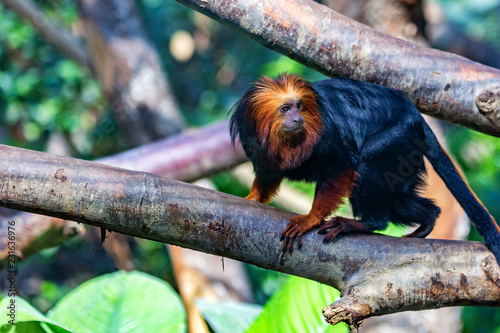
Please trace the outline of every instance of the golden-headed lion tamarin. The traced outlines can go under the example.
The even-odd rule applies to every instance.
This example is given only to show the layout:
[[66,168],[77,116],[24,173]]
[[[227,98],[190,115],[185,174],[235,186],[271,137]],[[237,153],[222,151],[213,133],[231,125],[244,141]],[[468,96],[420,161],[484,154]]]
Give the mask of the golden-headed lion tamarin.
[[[248,198],[264,203],[269,202],[278,189],[283,178],[317,183],[312,209],[308,214],[293,217],[282,233],[283,251],[292,251],[294,239],[301,248],[301,235],[320,225],[320,233],[326,234],[325,241],[331,240],[340,233],[353,232],[371,232],[385,228],[389,221],[402,225],[420,225],[409,237],[426,237],[431,231],[441,210],[431,200],[420,196],[418,192],[425,171],[423,157],[427,157],[439,175],[463,208],[495,256],[500,262],[500,228],[460,175],[417,109],[400,91],[377,85],[346,79],[336,78],[310,83],[296,75],[282,74],[276,80],[266,77],[259,79],[234,106],[230,122],[230,133],[233,141],[239,138],[247,155],[253,164],[256,177]],[[326,218],[340,206],[345,198],[349,198],[355,219],[335,217],[327,221]]]

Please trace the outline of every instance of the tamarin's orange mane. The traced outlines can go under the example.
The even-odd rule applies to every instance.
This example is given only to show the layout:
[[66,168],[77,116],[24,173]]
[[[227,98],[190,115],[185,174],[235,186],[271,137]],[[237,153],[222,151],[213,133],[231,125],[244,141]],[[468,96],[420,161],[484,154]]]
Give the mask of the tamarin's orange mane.
[[[265,76],[260,79],[255,83],[253,92],[250,97],[249,104],[244,116],[247,123],[255,128],[260,143],[267,149],[268,157],[278,164],[281,170],[297,166],[312,153],[312,149],[322,135],[322,121],[318,108],[315,94],[309,83],[296,75],[282,74],[275,80]],[[279,110],[289,100],[302,101],[301,115],[304,119],[304,130],[299,133],[290,134],[281,129],[284,116]]]

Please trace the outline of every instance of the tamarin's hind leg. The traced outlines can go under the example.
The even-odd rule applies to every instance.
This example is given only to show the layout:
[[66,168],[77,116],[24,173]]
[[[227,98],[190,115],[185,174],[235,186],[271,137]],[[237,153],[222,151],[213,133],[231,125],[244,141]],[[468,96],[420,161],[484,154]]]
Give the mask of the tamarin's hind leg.
[[420,224],[420,226],[413,232],[404,237],[419,238],[424,238],[433,230],[436,220],[440,213],[440,208],[436,206],[432,200],[420,197],[419,195],[415,193],[408,194],[399,196],[395,204],[391,217],[391,221],[397,224],[410,225]]
[[360,220],[336,216],[323,224],[318,232],[320,234],[324,234],[326,235],[323,241],[325,243],[330,241],[341,233],[360,232],[372,232],[379,229],[372,224]]
[[256,175],[250,192],[246,199],[257,201],[265,204],[271,201],[271,200],[275,195],[279,189],[282,181],[282,177],[265,178],[260,176]]
[[353,169],[348,169],[335,179],[322,182],[318,182],[311,211],[305,215],[299,215],[292,218],[287,226],[284,230],[280,239],[282,242],[283,252],[293,253],[293,242],[296,238],[299,250],[302,247],[301,236],[305,233],[320,225],[324,220],[327,217],[341,205],[346,197],[350,196],[351,191],[355,184],[357,174]]
[[[420,238],[426,237],[432,230],[435,224],[436,219],[440,212],[440,208],[433,204],[432,200],[420,197],[416,194],[409,194],[407,195],[401,195],[397,201],[390,220],[395,223],[406,225],[414,225],[420,223],[420,227],[405,237]],[[335,217],[322,225],[318,233],[325,234],[324,242],[328,242],[341,233],[360,232],[372,232],[378,230],[384,230],[388,223],[386,219],[368,220],[363,219],[363,221],[341,217]]]

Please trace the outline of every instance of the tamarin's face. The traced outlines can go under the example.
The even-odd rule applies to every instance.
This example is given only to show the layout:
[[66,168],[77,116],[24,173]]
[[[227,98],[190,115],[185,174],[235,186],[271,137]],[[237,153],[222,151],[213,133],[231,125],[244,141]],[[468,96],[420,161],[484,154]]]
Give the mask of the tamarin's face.
[[278,112],[280,113],[281,121],[281,126],[283,131],[291,134],[302,131],[304,128],[304,119],[301,113],[302,105],[302,101],[295,99],[289,99],[279,108]]
[[[293,74],[282,74],[275,80],[265,76],[259,79],[234,107],[235,111],[231,119],[231,135],[233,141],[238,134],[243,143],[252,141],[256,138],[268,157],[266,163],[271,163],[273,167],[284,170],[300,165],[311,153],[315,144],[319,141],[322,134],[323,126],[316,99],[316,95],[310,83]],[[246,146],[253,146],[253,143]]]
[[295,75],[283,75],[274,80],[265,76],[255,83],[255,87],[249,97],[249,108],[246,109],[245,117],[249,123],[256,127],[257,132],[262,144],[266,145],[272,141],[288,141],[293,137],[305,139],[304,134],[308,131],[315,132],[321,128],[321,121],[317,109],[315,96],[308,82],[304,81]]

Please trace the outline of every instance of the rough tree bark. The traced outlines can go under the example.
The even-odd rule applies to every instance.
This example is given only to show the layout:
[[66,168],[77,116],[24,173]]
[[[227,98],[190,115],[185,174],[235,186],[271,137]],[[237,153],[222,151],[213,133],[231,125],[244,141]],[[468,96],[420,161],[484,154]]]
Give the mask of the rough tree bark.
[[474,242],[396,238],[379,235],[342,235],[329,244],[322,244],[320,235],[312,233],[303,238],[303,249],[286,258],[280,266],[281,248],[279,238],[283,228],[294,214],[240,198],[142,172],[129,171],[101,164],[0,145],[0,154],[5,157],[0,162],[0,206],[68,219],[136,236],[178,245],[251,263],[266,268],[306,277],[342,290],[343,298],[323,311],[330,323],[344,321],[351,325],[371,316],[402,311],[460,305],[479,305],[500,306],[500,269],[493,256],[482,243]]
[[[500,52],[489,42],[485,40],[473,40],[463,31],[446,20],[442,7],[438,3],[419,0],[324,0],[320,2],[339,13],[357,21],[368,25],[384,33],[401,38],[420,41],[424,39],[434,48],[458,54],[467,58],[495,68],[500,68]],[[400,19],[407,19],[411,21],[412,25],[401,25]],[[387,26],[390,30],[386,30]]]
[[[79,2],[81,10],[87,18],[83,24],[93,57],[94,63],[87,63],[101,80],[119,125],[124,133],[129,145],[138,145],[170,134],[183,124],[167,81],[160,67],[159,58],[147,39],[132,1],[108,1],[92,2],[83,0]],[[148,147],[147,153],[144,148],[135,156],[136,167],[142,170],[159,166],[159,172],[165,172],[172,177],[180,176],[181,179],[192,180],[217,169],[217,165],[227,167],[239,161],[237,153],[224,144],[213,131],[202,131],[207,137],[197,141],[206,140],[194,150],[192,144],[197,142],[182,140],[171,144],[180,150],[170,149],[164,150],[161,144]],[[243,300],[234,296],[246,297],[245,278],[231,279],[231,273],[239,272],[243,270],[240,262],[227,260],[225,272],[216,271],[218,284],[216,289],[207,282],[202,286],[191,286],[192,279],[185,279],[186,275],[201,275],[200,267],[187,267],[193,262],[207,262],[214,259],[202,253],[178,248],[171,253],[172,265],[184,267],[174,271],[183,275],[182,282],[177,275],[180,296],[186,304],[189,331],[201,332],[200,325],[192,325],[194,319],[207,329],[201,315],[194,316],[194,299],[186,301],[185,290],[212,290],[219,296],[224,295],[226,299]],[[47,246],[53,246],[81,232],[83,227],[75,228],[75,224],[58,219],[24,213],[14,217],[19,235],[17,241],[17,255],[24,257]],[[104,247],[113,258],[118,268],[131,269],[132,265],[126,254],[127,243],[118,241],[118,235],[105,242]],[[46,36],[44,26],[40,31],[52,45],[64,51],[68,48],[73,49],[70,41],[60,40],[67,43],[54,43],[51,35]],[[45,18],[42,12],[16,10],[18,14],[31,21],[32,17]],[[0,236],[7,236],[7,230],[0,228]],[[227,124],[221,128],[220,134],[227,133]],[[180,263],[183,257],[190,257],[190,262]],[[142,155],[150,154],[140,162],[136,160]],[[156,163],[144,164],[151,161],[151,157],[156,158]],[[134,163],[127,160],[126,164],[132,167]],[[8,238],[4,237],[1,242],[5,245]],[[131,158],[130,154],[125,154],[122,158]],[[7,256],[5,246],[1,254]],[[17,2],[15,8],[23,8]],[[218,155],[209,155],[216,150]],[[159,162],[163,162],[166,166],[160,166]],[[211,281],[207,277],[203,281]],[[51,31],[58,31],[52,27]],[[192,155],[195,150],[196,156]]]
[[488,67],[456,55],[416,45],[378,32],[364,25],[343,16],[324,6],[310,0],[176,0],[231,27],[242,31],[267,46],[327,75],[341,76],[389,86],[406,92],[409,97],[422,112],[435,117],[493,135],[500,136],[500,70]]
[[[232,147],[228,131],[228,121],[222,121],[198,130],[190,130],[163,140],[99,160],[99,162],[128,168],[134,170],[146,171],[186,181],[192,181],[230,168],[246,160],[246,156],[240,146]],[[189,332],[208,332],[205,322],[194,305],[194,299],[209,294],[211,299],[239,301],[249,301],[249,289],[241,262],[226,259],[224,271],[213,270],[214,262],[219,262],[220,258],[178,247],[169,246],[173,266],[180,295],[186,307]],[[24,258],[45,248],[61,244],[69,238],[82,233],[85,228],[80,224],[52,217],[25,213],[20,213],[7,219],[16,223],[16,256]],[[119,252],[107,251],[114,259],[118,267],[132,269],[125,251],[127,243],[116,241],[121,234],[116,234],[105,242],[104,248],[120,246]],[[0,263],[6,264],[8,254],[8,223],[0,224]]]

